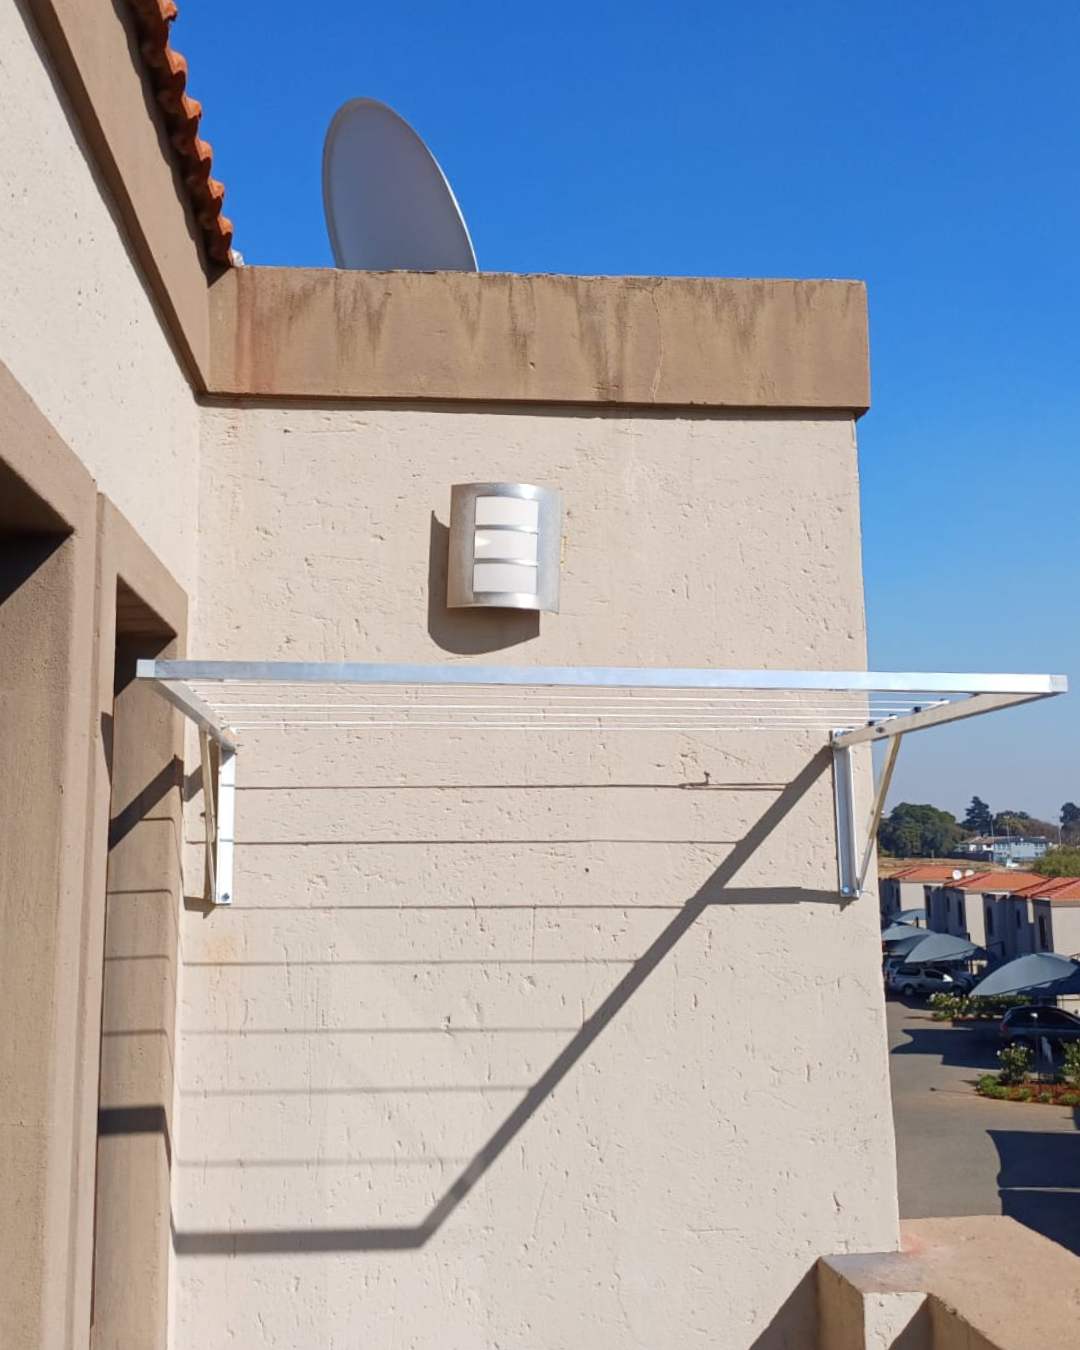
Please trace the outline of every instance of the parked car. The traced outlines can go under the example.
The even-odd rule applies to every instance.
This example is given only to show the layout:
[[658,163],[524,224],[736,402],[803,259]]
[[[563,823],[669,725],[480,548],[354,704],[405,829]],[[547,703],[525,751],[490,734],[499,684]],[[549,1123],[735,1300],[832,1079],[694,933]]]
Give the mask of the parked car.
[[966,993],[970,992],[982,977],[960,967],[944,966],[940,967],[952,980],[961,992]]
[[1064,1010],[1050,1006],[1027,1005],[1008,1010],[1000,1023],[999,1032],[1002,1039],[1007,1042],[1032,1043],[1045,1036],[1053,1046],[1080,1039],[1080,1017]]
[[955,994],[967,992],[971,986],[971,979],[966,972],[948,972],[938,968],[901,964],[887,973],[886,979],[889,990],[907,996],[942,992]]

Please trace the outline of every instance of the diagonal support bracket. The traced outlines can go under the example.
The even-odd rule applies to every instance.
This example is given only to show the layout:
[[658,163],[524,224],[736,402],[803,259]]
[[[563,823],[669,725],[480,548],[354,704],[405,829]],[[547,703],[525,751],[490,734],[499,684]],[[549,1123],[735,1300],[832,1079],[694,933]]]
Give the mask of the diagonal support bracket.
[[833,743],[833,781],[835,810],[839,893],[846,898],[855,898],[863,893],[874,851],[877,831],[903,737],[902,733],[891,736],[884,766],[876,787],[861,853],[859,849],[854,790],[854,780],[851,745]]

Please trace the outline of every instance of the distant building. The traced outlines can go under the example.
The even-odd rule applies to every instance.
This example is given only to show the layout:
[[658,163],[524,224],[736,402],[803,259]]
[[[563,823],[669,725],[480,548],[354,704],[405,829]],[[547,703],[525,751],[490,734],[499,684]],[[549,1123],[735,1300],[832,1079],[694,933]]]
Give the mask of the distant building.
[[1033,861],[1044,856],[1049,851],[1050,841],[1044,836],[976,836],[966,840],[953,851],[955,856],[1002,865]]
[[927,905],[927,926],[932,930],[964,938],[987,950],[991,957],[1009,959],[1035,950],[1026,898],[1032,888],[1046,887],[1052,883],[1036,874],[1022,871],[975,870],[955,868],[952,878],[930,890]]
[[1033,947],[1034,951],[1052,951],[1064,956],[1080,956],[1080,878],[1066,877],[1046,880],[1036,893],[1031,890],[1032,907]]
[[1074,877],[1048,878],[1020,870],[976,871],[956,869],[953,877],[942,884],[927,887],[927,928],[965,938],[986,950],[993,964],[1035,952],[1054,951],[1062,955],[1080,955],[1080,879]]
[[889,876],[879,878],[879,900],[882,923],[891,922],[900,912],[927,907],[929,891],[963,872],[952,862],[931,864],[914,864],[903,868]]

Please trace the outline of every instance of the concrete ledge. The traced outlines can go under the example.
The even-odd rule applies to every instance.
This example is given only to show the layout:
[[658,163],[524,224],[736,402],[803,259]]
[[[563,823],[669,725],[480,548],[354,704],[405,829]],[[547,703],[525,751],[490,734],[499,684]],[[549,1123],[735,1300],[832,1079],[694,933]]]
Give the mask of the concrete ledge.
[[907,1350],[932,1350],[932,1335],[926,1294],[922,1292],[884,1290],[843,1272],[836,1264],[843,1257],[821,1260],[818,1268],[819,1350]]
[[818,1271],[821,1314],[821,1347],[830,1350],[862,1350],[880,1346],[906,1350],[1044,1350],[1072,1343],[1080,1317],[1080,1258],[1010,1218],[991,1216],[908,1221],[902,1224],[902,1252],[835,1256],[821,1260]]
[[862,413],[869,405],[866,293],[860,282],[346,271],[247,267],[230,270],[211,287],[211,392],[225,395],[294,398],[508,401],[779,409],[828,409]]

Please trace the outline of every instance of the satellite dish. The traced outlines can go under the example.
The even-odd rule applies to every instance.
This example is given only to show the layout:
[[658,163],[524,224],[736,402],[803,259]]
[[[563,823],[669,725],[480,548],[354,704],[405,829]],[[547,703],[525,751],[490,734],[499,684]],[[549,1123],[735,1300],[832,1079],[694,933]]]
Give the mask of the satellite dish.
[[331,121],[323,148],[323,205],[336,266],[369,270],[477,270],[475,252],[458,204],[441,168],[421,138],[399,115],[378,100],[359,98],[343,104]]

